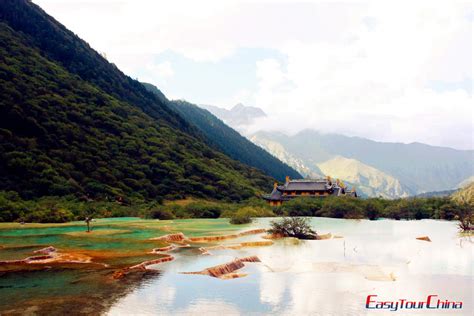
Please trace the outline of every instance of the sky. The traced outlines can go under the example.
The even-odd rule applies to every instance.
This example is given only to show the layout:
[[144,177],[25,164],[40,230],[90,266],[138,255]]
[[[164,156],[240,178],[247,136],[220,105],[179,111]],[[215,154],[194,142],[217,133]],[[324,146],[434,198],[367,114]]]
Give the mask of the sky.
[[474,149],[473,74],[473,33],[474,13],[471,1],[388,1],[350,1],[230,0],[170,1],[148,0],[33,0],[41,7],[133,78],[154,84],[171,99],[185,99],[191,102],[229,108],[238,103],[262,108],[268,115],[249,128],[250,133],[260,129],[280,131],[292,134],[308,128],[323,132],[365,137],[373,140],[410,143],[418,142],[461,149]]

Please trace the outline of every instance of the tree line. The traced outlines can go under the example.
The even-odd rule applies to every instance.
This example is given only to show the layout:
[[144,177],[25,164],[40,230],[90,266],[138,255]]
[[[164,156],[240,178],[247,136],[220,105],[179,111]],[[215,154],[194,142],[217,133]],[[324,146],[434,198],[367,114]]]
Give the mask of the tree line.
[[15,192],[0,191],[0,221],[5,222],[23,221],[28,222],[63,222],[75,220],[81,220],[88,216],[101,217],[119,217],[134,216],[160,220],[194,218],[234,218],[234,223],[246,223],[249,219],[257,217],[298,217],[305,216],[353,219],[366,219],[374,220],[385,218],[400,220],[436,219],[449,220],[458,220],[462,218],[472,219],[472,204],[454,200],[448,197],[410,198],[391,200],[379,198],[360,199],[348,197],[308,198],[300,198],[289,201],[278,207],[271,207],[264,201],[256,197],[236,202],[198,199],[172,202],[154,201],[147,201],[140,199],[132,199],[120,201],[110,200],[81,200],[72,195],[60,197],[45,197],[25,200]]

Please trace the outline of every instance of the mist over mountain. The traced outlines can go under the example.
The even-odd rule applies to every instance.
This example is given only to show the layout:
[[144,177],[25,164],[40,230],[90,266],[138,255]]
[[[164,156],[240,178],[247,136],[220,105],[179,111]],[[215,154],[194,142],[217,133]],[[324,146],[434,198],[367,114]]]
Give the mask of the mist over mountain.
[[[263,140],[277,142],[289,152],[300,159],[309,168],[315,165],[320,169],[321,164],[338,156],[358,161],[398,180],[402,190],[391,188],[392,192],[397,192],[395,196],[413,195],[429,191],[438,191],[455,188],[461,182],[473,174],[473,151],[466,151],[432,146],[416,143],[411,144],[391,143],[381,143],[362,138],[331,134],[322,134],[315,131],[306,130],[292,136],[288,136],[280,133],[260,132],[250,137],[255,143],[262,144]],[[394,196],[385,189],[385,193]]]
[[266,117],[265,112],[261,109],[257,107],[246,106],[241,103],[238,103],[230,109],[230,110],[211,105],[198,105],[202,108],[207,110],[230,126],[239,131],[245,132],[245,127],[250,125],[255,122],[258,118]]
[[[297,178],[302,176],[298,172],[246,138],[242,136],[236,131],[227,125],[209,111],[188,102],[180,100],[170,101],[166,100],[169,107],[174,110],[203,133],[206,137],[206,142],[211,146],[223,152],[230,157],[241,162],[258,169],[280,181],[284,180],[286,176]],[[241,105],[236,105],[232,110],[235,115],[242,118],[240,114],[245,113],[248,118],[253,113],[258,116],[262,110],[253,111]],[[144,83],[148,90],[154,93],[162,99],[167,99],[158,88],[151,84]]]
[[269,138],[262,137],[258,137],[254,135],[250,137],[250,140],[260,147],[264,148],[273,155],[282,161],[286,162],[289,165],[296,169],[300,174],[310,178],[319,178],[324,177],[323,172],[315,164],[308,166],[303,160],[287,150],[283,145],[276,140],[273,140]]
[[427,192],[448,190],[458,188],[463,181],[469,182],[468,178],[474,174],[474,150],[459,150],[443,147],[439,147],[418,143],[409,144],[380,142],[358,137],[351,137],[335,134],[326,134],[313,130],[304,130],[296,134],[290,136],[280,132],[261,131],[247,135],[251,141],[267,150],[281,160],[293,167],[304,176],[317,177],[324,175],[336,176],[359,187],[364,193],[370,196],[376,196],[380,195],[393,198],[419,194]]
[[457,188],[470,182],[474,173],[474,151],[431,146],[419,143],[406,144],[378,142],[358,137],[320,133],[314,130],[304,130],[291,136],[278,132],[261,131],[248,136],[255,146],[230,127],[242,131],[267,115],[260,109],[239,104],[228,110],[212,106],[198,106],[182,101],[169,101],[159,89],[149,84],[143,84],[127,76],[82,40],[30,1],[3,1],[0,10],[0,40],[1,44],[0,75],[0,189],[20,192],[25,199],[49,195],[73,195],[102,198],[112,196],[134,196],[141,199],[160,197],[179,198],[186,195],[239,200],[267,190],[275,178],[308,176],[312,177],[333,176],[355,185],[365,194],[372,196],[400,197]]

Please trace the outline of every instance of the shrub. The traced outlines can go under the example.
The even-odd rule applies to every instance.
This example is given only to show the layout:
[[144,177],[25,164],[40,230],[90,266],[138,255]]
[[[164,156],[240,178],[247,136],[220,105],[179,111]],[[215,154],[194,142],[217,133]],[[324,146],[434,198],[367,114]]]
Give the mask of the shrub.
[[271,221],[271,228],[268,232],[272,234],[279,235],[286,237],[295,237],[301,239],[316,239],[317,235],[315,231],[313,231],[309,222],[309,218],[298,217],[294,217],[290,218],[286,217],[278,221]]
[[227,209],[221,213],[221,217],[224,218],[230,218],[234,216],[234,215],[238,213],[244,215],[242,214],[248,215],[251,217],[273,217],[276,215],[275,214],[271,209],[267,208],[259,207],[248,206],[244,206],[239,208],[231,207],[227,207]]
[[230,219],[230,223],[233,224],[247,224],[252,222],[252,219],[249,214],[244,213],[240,212],[236,212]]
[[442,219],[451,220],[455,218],[457,210],[456,205],[453,203],[449,203],[442,205],[439,209],[439,210],[437,218]]
[[365,201],[365,205],[364,206],[366,217],[371,220],[375,220],[379,218],[380,217],[382,213],[383,207],[382,203],[377,199],[369,199]]
[[327,217],[340,218],[347,218],[358,219],[364,217],[364,212],[362,206],[363,201],[360,199],[349,197],[330,197],[325,199],[323,206],[320,211],[318,215]]
[[284,203],[283,205],[277,208],[278,214],[284,214],[290,216],[317,216],[319,211],[320,211],[324,202],[324,198],[310,197],[302,197],[300,198],[296,198]]
[[153,219],[167,220],[174,219],[175,217],[173,213],[170,210],[163,207],[158,207],[150,210],[150,217]]
[[189,217],[196,218],[218,218],[221,214],[221,209],[220,205],[213,203],[202,203],[194,202],[196,203],[191,203],[185,206],[184,207],[185,212],[189,214]]
[[428,204],[429,200],[421,198],[408,198],[406,199],[401,199],[393,201],[393,204],[388,206],[385,211],[388,217],[393,218],[397,220],[402,219],[420,219],[434,217],[434,213],[431,206]]
[[73,215],[70,211],[62,209],[49,209],[47,210],[37,210],[28,214],[23,220],[27,222],[52,223],[61,223],[73,220]]
[[457,216],[456,216],[459,221],[458,226],[461,231],[465,232],[469,232],[473,230],[474,224],[474,216],[473,207],[472,203],[468,203],[465,199],[458,203],[457,212]]
[[230,217],[230,224],[241,224],[250,223],[253,217],[272,217],[276,215],[269,209],[261,207],[256,207],[246,206],[241,208],[236,211],[230,210],[223,212],[222,217]]

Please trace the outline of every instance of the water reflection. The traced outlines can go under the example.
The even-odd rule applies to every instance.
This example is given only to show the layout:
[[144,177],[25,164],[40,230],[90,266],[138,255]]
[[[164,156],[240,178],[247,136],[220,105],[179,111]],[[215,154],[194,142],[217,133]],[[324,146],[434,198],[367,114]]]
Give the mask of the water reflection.
[[[110,308],[109,315],[161,314],[212,314],[230,315],[234,314],[323,315],[376,315],[393,314],[393,312],[371,311],[364,308],[365,300],[368,294],[377,294],[381,299],[394,300],[405,298],[412,300],[426,300],[426,295],[435,294],[442,298],[465,302],[462,311],[437,310],[436,314],[472,315],[473,267],[472,242],[458,237],[455,223],[429,220],[417,221],[355,221],[317,218],[312,220],[316,230],[321,233],[330,232],[345,238],[319,241],[305,241],[279,240],[271,247],[248,248],[237,250],[213,250],[211,256],[200,255],[192,248],[176,253],[177,260],[157,267],[163,271],[162,277],[137,289]],[[248,263],[242,272],[249,273],[247,277],[229,280],[223,280],[201,275],[185,275],[178,273],[184,271],[197,271],[241,257],[257,255],[263,263]],[[406,312],[402,310],[395,315],[432,315],[433,310],[421,310]],[[263,219],[253,225],[258,228],[268,226],[268,220]],[[433,242],[419,241],[414,238],[427,234]]]

